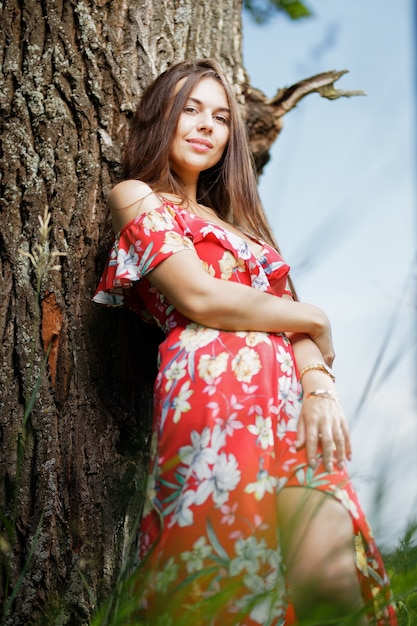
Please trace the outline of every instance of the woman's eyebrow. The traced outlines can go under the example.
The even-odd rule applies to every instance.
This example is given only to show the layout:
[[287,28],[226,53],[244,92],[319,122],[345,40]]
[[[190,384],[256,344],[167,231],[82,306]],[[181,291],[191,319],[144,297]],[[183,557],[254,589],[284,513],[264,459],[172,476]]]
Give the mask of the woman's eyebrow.
[[[190,96],[188,99],[188,101],[192,101],[197,104],[200,105],[204,104],[198,99]],[[230,108],[226,107],[218,107],[216,110],[230,113],[231,112]]]

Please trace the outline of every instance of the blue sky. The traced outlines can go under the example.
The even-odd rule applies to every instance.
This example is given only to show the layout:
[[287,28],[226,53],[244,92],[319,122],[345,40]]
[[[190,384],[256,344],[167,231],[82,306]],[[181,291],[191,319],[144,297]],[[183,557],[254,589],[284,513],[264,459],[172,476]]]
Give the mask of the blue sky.
[[[284,118],[284,128],[272,151],[272,158],[260,180],[261,195],[285,258],[289,262],[300,298],[323,307],[331,319],[337,356],[334,367],[341,399],[349,421],[355,451],[350,473],[379,540],[386,546],[395,545],[409,521],[417,519],[417,453],[416,366],[417,362],[416,257],[416,64],[413,0],[402,0],[394,5],[393,0],[309,0],[315,17],[296,23],[278,15],[266,25],[257,26],[244,14],[244,63],[253,86],[272,96],[280,88],[322,71],[346,69],[350,71],[335,84],[341,89],[363,89],[367,96],[328,101],[313,93]],[[364,394],[367,400],[356,410]]]

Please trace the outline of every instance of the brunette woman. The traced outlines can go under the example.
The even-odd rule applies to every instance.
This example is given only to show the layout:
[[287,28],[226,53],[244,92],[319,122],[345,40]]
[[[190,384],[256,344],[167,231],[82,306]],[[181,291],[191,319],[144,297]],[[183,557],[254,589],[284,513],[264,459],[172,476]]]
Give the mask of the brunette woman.
[[277,625],[310,619],[318,623],[339,624],[350,616],[350,624],[396,625],[386,574],[371,533],[346,471],[351,449],[345,418],[338,400],[331,366],[334,356],[328,317],[317,307],[297,301],[288,281],[289,266],[282,260],[260,202],[244,126],[233,92],[218,64],[208,59],[175,64],[156,79],[144,93],[134,118],[126,153],[124,179],[112,190],[109,201],[116,238],[94,300],[109,306],[125,305],[161,328],[166,336],[159,349],[159,370],[154,389],[154,423],[150,467],[140,537],[138,604],[142,623],[152,625]]

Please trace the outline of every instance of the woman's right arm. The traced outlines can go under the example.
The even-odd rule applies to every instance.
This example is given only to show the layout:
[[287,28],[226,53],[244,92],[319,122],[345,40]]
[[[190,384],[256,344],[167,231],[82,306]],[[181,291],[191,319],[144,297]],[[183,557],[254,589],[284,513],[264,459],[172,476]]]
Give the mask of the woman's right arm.
[[212,277],[204,268],[196,253],[190,249],[175,253],[165,260],[148,274],[147,278],[181,313],[193,321],[209,327],[232,331],[254,331],[306,333],[316,342],[326,360],[333,360],[333,350],[329,322],[325,314],[315,306],[278,297],[241,284]]
[[[182,250],[172,255],[163,261],[147,275],[148,280],[185,316],[194,322],[210,327],[230,331],[254,331],[306,333],[316,342],[326,360],[332,360],[333,350],[329,322],[326,315],[318,308],[312,305],[281,298],[245,285],[216,278],[207,273],[195,250]],[[110,205],[114,230],[118,231],[128,222],[140,213],[160,206],[160,200],[153,194],[147,185],[139,181],[125,181],[114,188],[110,196]]]

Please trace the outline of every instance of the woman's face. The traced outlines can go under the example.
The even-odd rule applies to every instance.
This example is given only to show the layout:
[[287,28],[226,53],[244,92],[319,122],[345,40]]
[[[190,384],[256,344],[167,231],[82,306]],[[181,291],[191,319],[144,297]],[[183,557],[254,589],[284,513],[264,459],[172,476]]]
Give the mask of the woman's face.
[[229,140],[230,130],[230,110],[225,92],[221,84],[213,78],[208,77],[200,80],[192,90],[180,115],[170,152],[170,161],[172,170],[185,182],[195,180],[201,172],[214,166],[221,158]]

